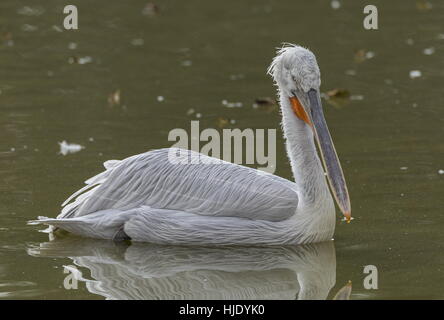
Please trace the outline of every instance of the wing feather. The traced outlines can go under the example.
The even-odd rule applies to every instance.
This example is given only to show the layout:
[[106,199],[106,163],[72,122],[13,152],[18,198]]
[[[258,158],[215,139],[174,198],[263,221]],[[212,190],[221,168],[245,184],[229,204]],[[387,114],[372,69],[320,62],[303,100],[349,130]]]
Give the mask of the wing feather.
[[[65,204],[77,196],[75,201],[65,207],[59,217],[70,217],[86,215],[100,210],[111,209],[126,210],[146,205],[155,208],[178,210],[201,215],[235,217],[240,217],[258,220],[279,221],[289,218],[295,213],[298,202],[296,186],[293,182],[271,174],[261,173],[257,170],[224,161],[187,150],[170,148],[154,150],[119,161],[106,162],[105,166],[107,170],[86,181],[87,185],[65,201]],[[173,162],[170,157],[173,153],[179,155]]]

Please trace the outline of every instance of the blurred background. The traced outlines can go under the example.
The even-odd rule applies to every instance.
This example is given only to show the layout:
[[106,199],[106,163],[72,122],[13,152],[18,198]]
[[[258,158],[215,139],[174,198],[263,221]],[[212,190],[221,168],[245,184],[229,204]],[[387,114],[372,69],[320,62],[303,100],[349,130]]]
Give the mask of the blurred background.
[[[62,266],[71,264],[76,252],[61,252],[55,257],[36,257],[31,251],[47,240],[47,235],[37,232],[40,227],[26,225],[26,221],[41,215],[56,217],[65,198],[83,185],[84,180],[102,170],[102,162],[172,145],[167,138],[172,128],[189,128],[190,120],[200,120],[200,128],[278,128],[276,175],[292,179],[283,143],[275,88],[266,71],[277,49],[286,41],[310,48],[316,55],[321,71],[324,112],[344,170],[352,201],[354,220],[349,226],[338,219],[334,244],[336,276],[329,298],[350,280],[354,283],[350,299],[442,299],[444,274],[443,192],[444,188],[444,118],[442,89],[444,82],[444,2],[436,0],[358,1],[354,0],[278,1],[267,0],[214,2],[193,0],[186,1],[71,1],[79,10],[79,30],[63,29],[63,2],[54,0],[1,0],[0,5],[0,298],[19,299],[102,299],[105,295],[81,282],[77,290],[67,290],[62,286],[66,275]],[[365,30],[363,8],[368,4],[376,4],[379,14],[379,30]],[[367,290],[363,286],[365,265],[377,266],[379,278],[377,290]],[[278,292],[294,289],[279,267],[270,281],[284,284],[277,287],[274,298],[289,298]],[[94,279],[93,268],[78,266],[85,278]],[[118,279],[119,273],[111,270],[106,277]],[[162,292],[154,292],[151,298],[163,298]],[[192,297],[183,292],[170,298]],[[89,250],[88,255],[94,257],[102,251]],[[131,287],[131,280],[117,285]],[[245,283],[246,288],[263,279]],[[248,297],[257,298],[253,290]]]

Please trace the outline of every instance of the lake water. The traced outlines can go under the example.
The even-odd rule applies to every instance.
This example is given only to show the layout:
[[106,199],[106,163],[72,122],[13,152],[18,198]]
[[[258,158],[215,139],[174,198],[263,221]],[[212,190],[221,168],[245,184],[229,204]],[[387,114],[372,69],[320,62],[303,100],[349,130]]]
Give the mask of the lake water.
[[[444,299],[444,196],[444,126],[444,98],[441,92],[444,83],[444,3],[438,1],[372,1],[379,9],[379,31],[368,31],[362,27],[364,1],[341,1],[338,9],[333,8],[330,1],[276,1],[264,0],[239,2],[163,1],[158,3],[158,11],[139,0],[124,5],[121,1],[74,1],[79,11],[79,31],[63,30],[63,5],[57,0],[16,1],[1,0],[0,8],[0,298],[12,299],[197,298],[282,298],[331,298],[351,280],[353,286],[350,299]],[[200,120],[200,128],[278,128],[276,175],[292,179],[281,136],[279,108],[273,106],[252,108],[257,97],[275,97],[275,89],[265,71],[281,42],[298,43],[315,51],[322,74],[322,92],[344,88],[350,97],[323,99],[324,112],[344,169],[352,202],[354,221],[350,224],[343,223],[338,212],[335,239],[329,243],[299,247],[252,248],[166,247],[144,244],[122,244],[65,236],[50,242],[47,234],[38,232],[42,227],[26,225],[27,221],[41,215],[53,217],[59,213],[61,203],[89,177],[101,171],[104,160],[122,158],[152,149],[171,146],[167,133],[174,128],[189,128],[191,120]],[[378,273],[377,289],[366,289],[364,267],[374,265]],[[78,152],[62,155],[58,143],[65,140],[85,147]],[[66,277],[76,268],[83,276],[77,288],[66,289]],[[228,108],[224,101],[243,103],[240,107]]]

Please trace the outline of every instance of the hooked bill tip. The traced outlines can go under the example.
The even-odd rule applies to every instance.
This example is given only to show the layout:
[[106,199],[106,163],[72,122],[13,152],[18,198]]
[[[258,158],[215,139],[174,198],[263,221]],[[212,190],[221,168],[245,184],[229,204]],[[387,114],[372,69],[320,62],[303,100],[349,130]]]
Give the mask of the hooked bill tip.
[[345,219],[347,223],[350,223],[351,221],[351,212],[349,211],[345,211],[347,212],[344,212]]

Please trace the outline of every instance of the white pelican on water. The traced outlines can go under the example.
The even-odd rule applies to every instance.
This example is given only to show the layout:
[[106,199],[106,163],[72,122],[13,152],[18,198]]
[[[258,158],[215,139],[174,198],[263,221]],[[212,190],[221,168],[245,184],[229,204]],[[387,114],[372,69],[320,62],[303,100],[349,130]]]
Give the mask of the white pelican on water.
[[[85,237],[120,240],[128,239],[163,244],[188,244],[223,245],[242,244],[263,245],[298,244],[323,241],[332,239],[335,225],[335,206],[327,184],[323,167],[316,151],[315,140],[317,141],[330,186],[335,199],[346,220],[350,220],[351,210],[348,192],[340,164],[324,118],[320,96],[320,73],[314,53],[297,45],[289,45],[279,50],[268,71],[272,76],[278,88],[286,146],[295,182],[274,175],[261,173],[254,169],[222,161],[196,152],[177,149],[159,149],[133,156],[120,161],[112,160],[104,163],[105,171],[87,180],[85,186],[66,200],[61,214],[55,219],[41,217],[36,222],[50,225],[52,229],[59,228]],[[170,161],[170,155],[177,153],[186,159],[201,160],[184,165]]]

